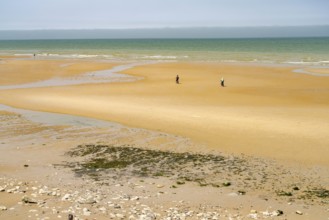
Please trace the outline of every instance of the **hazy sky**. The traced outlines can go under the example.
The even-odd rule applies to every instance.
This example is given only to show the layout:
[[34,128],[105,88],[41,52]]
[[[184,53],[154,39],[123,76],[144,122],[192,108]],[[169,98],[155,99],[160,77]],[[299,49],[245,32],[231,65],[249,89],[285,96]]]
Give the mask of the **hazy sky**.
[[63,29],[139,28],[160,27],[215,27],[280,26],[323,25],[329,25],[329,0],[0,0],[0,30]]

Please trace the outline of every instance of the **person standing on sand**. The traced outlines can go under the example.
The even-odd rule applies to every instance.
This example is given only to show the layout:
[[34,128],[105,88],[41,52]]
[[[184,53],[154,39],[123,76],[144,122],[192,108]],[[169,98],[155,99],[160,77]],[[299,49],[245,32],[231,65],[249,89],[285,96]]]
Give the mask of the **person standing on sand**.
[[179,75],[177,75],[176,78],[176,84],[179,84]]
[[224,78],[222,76],[221,81],[221,86],[224,87],[225,87],[224,82]]

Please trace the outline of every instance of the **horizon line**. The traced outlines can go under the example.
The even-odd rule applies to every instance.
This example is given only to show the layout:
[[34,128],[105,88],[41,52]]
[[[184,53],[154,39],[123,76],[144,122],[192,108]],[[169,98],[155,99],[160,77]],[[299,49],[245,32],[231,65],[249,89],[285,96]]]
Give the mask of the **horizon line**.
[[238,28],[236,29],[243,28],[281,28],[302,27],[329,27],[329,24],[325,24],[321,25],[283,25],[253,26],[179,26],[157,27],[127,27],[105,28],[44,28],[22,29],[0,29],[0,31],[76,31],[97,30],[151,30],[158,29],[156,30],[165,29],[207,29],[224,28],[222,29],[229,28],[233,28],[231,29]]

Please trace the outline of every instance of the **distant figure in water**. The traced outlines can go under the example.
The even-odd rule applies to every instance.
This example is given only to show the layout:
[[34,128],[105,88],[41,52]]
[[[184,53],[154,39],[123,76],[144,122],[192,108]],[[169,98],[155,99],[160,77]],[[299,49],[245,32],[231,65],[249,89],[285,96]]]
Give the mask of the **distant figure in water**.
[[179,75],[177,75],[176,78],[176,84],[179,84]]
[[36,54],[34,53],[33,55],[35,60]]
[[221,86],[224,87],[225,87],[224,82],[224,78],[222,76],[221,81]]

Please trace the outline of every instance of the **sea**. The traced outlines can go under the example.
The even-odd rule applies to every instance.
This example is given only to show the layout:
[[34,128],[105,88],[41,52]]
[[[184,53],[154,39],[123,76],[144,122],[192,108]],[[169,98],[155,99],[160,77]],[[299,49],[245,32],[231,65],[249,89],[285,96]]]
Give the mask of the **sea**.
[[95,59],[115,61],[191,61],[214,62],[246,62],[255,63],[284,64],[313,65],[326,67],[329,66],[329,37],[319,37],[315,38],[257,38],[235,39],[90,39],[34,40],[0,40],[0,55],[31,55],[35,54],[39,59],[61,59],[65,58],[84,59]]

